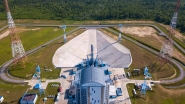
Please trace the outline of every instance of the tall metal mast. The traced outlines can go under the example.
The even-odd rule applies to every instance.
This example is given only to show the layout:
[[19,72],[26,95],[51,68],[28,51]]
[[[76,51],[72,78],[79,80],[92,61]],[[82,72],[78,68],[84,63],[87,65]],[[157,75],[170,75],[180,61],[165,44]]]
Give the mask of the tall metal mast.
[[9,32],[11,40],[12,56],[13,56],[14,64],[16,64],[19,60],[20,58],[22,61],[23,66],[25,66],[25,58],[26,54],[25,56],[25,51],[21,41],[19,35],[17,35],[17,33],[14,21],[13,20],[12,16],[10,12],[10,10],[8,5],[8,1],[6,0],[4,0],[5,5],[7,14],[7,18],[8,22]]
[[178,10],[180,6],[180,0],[177,0],[177,2],[175,10],[173,16],[171,20],[169,31],[169,35],[171,36],[167,36],[167,40],[164,41],[162,45],[161,49],[159,53],[158,60],[156,61],[158,61],[162,64],[160,65],[161,69],[172,57],[173,51],[173,40],[171,38],[174,34],[174,30],[176,27],[177,22]]

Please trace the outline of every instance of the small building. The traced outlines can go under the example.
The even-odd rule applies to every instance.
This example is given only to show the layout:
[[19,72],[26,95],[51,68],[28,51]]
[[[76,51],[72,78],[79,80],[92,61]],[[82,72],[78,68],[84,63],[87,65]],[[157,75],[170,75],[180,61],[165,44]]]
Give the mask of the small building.
[[20,104],[35,104],[37,100],[38,96],[37,94],[25,94],[20,101]]
[[117,88],[116,92],[117,94],[117,96],[122,96],[122,89],[121,88]]
[[116,98],[117,97],[116,90],[115,86],[114,85],[110,85],[109,88],[109,98]]
[[133,77],[134,75],[138,75],[139,77],[140,73],[139,75],[140,71],[140,69],[134,69],[132,72]]
[[41,86],[38,82],[34,87],[34,89],[40,89],[41,87]]
[[0,103],[2,103],[4,99],[4,97],[2,96],[0,96]]

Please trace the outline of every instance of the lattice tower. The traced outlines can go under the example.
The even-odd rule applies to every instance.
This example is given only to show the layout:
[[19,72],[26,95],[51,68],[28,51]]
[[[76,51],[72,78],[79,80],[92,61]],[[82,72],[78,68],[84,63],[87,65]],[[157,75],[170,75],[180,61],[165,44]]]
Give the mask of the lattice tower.
[[10,11],[8,4],[8,1],[6,0],[4,0],[5,5],[7,14],[7,18],[8,22],[9,32],[11,40],[12,56],[13,56],[14,64],[15,65],[18,61],[19,60],[21,59],[22,63],[22,64],[25,68],[25,64],[26,58],[25,51],[21,41],[19,35],[17,34],[16,27],[11,14]]
[[166,62],[170,60],[172,58],[173,50],[173,40],[171,39],[174,34],[174,30],[176,27],[177,21],[178,11],[180,4],[180,0],[177,0],[176,8],[174,12],[173,16],[171,20],[169,31],[169,36],[167,36],[167,40],[164,41],[162,45],[161,49],[159,53],[158,62],[159,60],[162,65],[163,63],[162,67],[165,66],[163,65],[167,63]]

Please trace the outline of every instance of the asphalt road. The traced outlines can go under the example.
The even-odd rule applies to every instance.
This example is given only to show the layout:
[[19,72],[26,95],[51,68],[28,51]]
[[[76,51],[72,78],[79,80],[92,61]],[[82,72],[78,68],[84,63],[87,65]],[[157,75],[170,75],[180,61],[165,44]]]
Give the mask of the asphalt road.
[[4,27],[0,29],[0,31],[5,30],[3,29],[8,28],[8,24],[7,26],[4,26]]
[[[23,83],[24,80],[14,79],[10,78],[12,77],[7,77],[6,72],[5,74],[5,69],[14,61],[10,60],[9,61],[2,65],[1,70],[1,74],[0,76],[3,80],[14,83]],[[174,60],[170,60],[170,62],[177,66],[179,68],[180,72],[180,76],[174,79],[170,80],[162,80],[161,83],[173,83],[175,82],[183,79],[185,74],[183,68],[185,66],[183,66],[178,62]],[[66,34],[69,34],[80,28],[91,28],[95,27],[104,28],[109,29],[107,30],[111,31],[116,34],[120,34],[119,33],[108,28],[105,27],[117,26],[119,25],[65,25],[68,26],[77,26],[79,27],[74,30]],[[154,54],[158,55],[158,52],[138,42],[126,36],[122,35],[122,37],[130,41],[147,50],[153,53]],[[160,30],[157,26],[149,24],[125,24],[122,26],[151,26],[158,30],[161,36],[162,35],[166,37],[168,36]],[[26,55],[28,55],[34,52],[35,52],[45,46],[46,46],[51,43],[58,39],[64,37],[62,36],[59,37],[54,39],[38,47],[26,52]],[[40,24],[42,25],[36,24],[18,24],[16,25],[25,26],[45,26],[49,27],[53,26],[55,27],[59,27],[62,25],[44,25]],[[177,43],[177,47],[179,46],[181,51],[185,53],[184,49],[180,46]]]
[[[149,26],[154,28],[158,31],[160,36],[164,36],[164,37],[168,38],[168,35],[164,33],[161,29],[156,26],[152,24],[121,24],[124,26]],[[116,27],[119,25],[117,24],[110,24],[106,25],[65,25],[68,27],[79,27],[84,28],[89,27],[93,28],[91,27],[101,27],[99,28],[108,27],[114,27],[112,26]],[[63,25],[52,25],[38,24],[17,24],[15,25],[24,26],[32,26],[35,27],[33,26],[38,27],[60,27]],[[174,41],[174,45],[180,50],[184,53],[185,53],[185,49],[180,46],[179,44]]]

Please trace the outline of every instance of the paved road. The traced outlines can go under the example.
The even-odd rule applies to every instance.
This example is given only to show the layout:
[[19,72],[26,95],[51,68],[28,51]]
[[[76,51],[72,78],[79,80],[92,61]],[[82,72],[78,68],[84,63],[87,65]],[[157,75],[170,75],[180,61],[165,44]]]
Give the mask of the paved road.
[[[8,82],[15,83],[24,83],[25,80],[21,79],[14,78],[9,75],[10,76],[7,76],[7,72],[6,71],[7,67],[13,63],[13,60],[12,59],[10,60],[5,63],[0,67],[1,71],[0,77],[4,80]],[[57,40],[63,37],[63,35],[60,36],[44,44],[33,49],[26,52],[26,55],[29,55],[35,52],[44,47]],[[80,28],[77,28],[71,31],[66,34],[67,35],[79,29]]]
[[[141,24],[143,23],[139,24],[135,23],[137,24],[130,24],[126,23],[128,24],[121,24],[124,26],[149,26],[154,28],[158,31],[160,36],[164,36],[164,37],[168,38],[168,35],[164,33],[161,29],[156,26],[152,24],[143,24],[145,23]],[[116,27],[119,25],[117,24],[109,24],[105,25],[65,25],[68,27],[79,27],[83,28],[88,27],[102,27],[100,28],[105,27],[114,27],[112,26]],[[63,25],[54,25],[40,24],[17,24],[15,25],[26,26],[34,26],[32,27],[36,26],[36,27],[38,26],[41,27],[39,26],[44,27],[60,27]],[[185,53],[185,49],[180,46],[179,44],[174,41],[174,45],[180,50],[184,53]]]
[[[177,78],[170,80],[164,80],[160,82],[162,83],[172,83],[176,81],[178,81],[184,78],[184,72],[183,68],[180,64],[180,63],[174,60],[171,60],[170,62],[176,65],[180,70],[180,76]],[[157,55],[158,55],[158,52],[138,42],[128,37],[123,35],[122,37],[130,41],[147,50]],[[17,81],[13,80],[11,81],[11,79],[5,76],[7,75],[4,72],[4,71],[8,65],[10,65],[12,61],[11,60],[9,61],[5,64],[2,67],[2,69],[1,78],[7,81],[15,82],[16,83],[23,82],[21,81]],[[119,26],[117,25],[66,25],[69,26],[78,26],[80,27],[74,30],[70,32],[72,32],[80,28],[93,27],[99,27],[103,28],[113,26]],[[122,26],[138,26],[136,25],[141,26],[141,25],[146,26],[151,26],[155,28],[159,31],[161,35],[166,36],[168,36],[162,32],[157,26],[149,24],[125,24]],[[28,55],[47,45],[60,38],[64,36],[61,36],[57,38],[48,42],[43,45],[36,48],[25,53]],[[36,24],[19,24],[17,25],[26,26],[54,26],[58,27],[62,25],[44,25],[40,24],[42,25]],[[119,33],[108,28],[106,28],[110,31],[111,31],[116,34],[120,34]],[[182,51],[184,52],[183,48]]]
[[[154,28],[158,31],[160,36],[164,36],[164,37],[168,38],[168,34],[167,36],[161,29],[156,26],[152,24],[123,24],[123,26],[150,26]],[[93,28],[91,27],[101,27],[99,28],[106,27],[114,27],[112,26],[116,27],[119,25],[116,24],[110,24],[106,25],[65,25],[68,27],[79,27],[84,28],[89,27]],[[60,27],[63,25],[55,25],[41,24],[17,24],[15,25],[24,26],[39,27]],[[185,53],[185,49],[180,46],[179,44],[174,41],[174,45],[180,50],[184,53]],[[6,26],[2,28],[3,29],[7,28],[9,26]],[[1,31],[1,28],[0,30]]]
[[5,30],[3,29],[8,28],[8,24],[7,26],[5,26],[1,28],[0,27],[0,31]]

